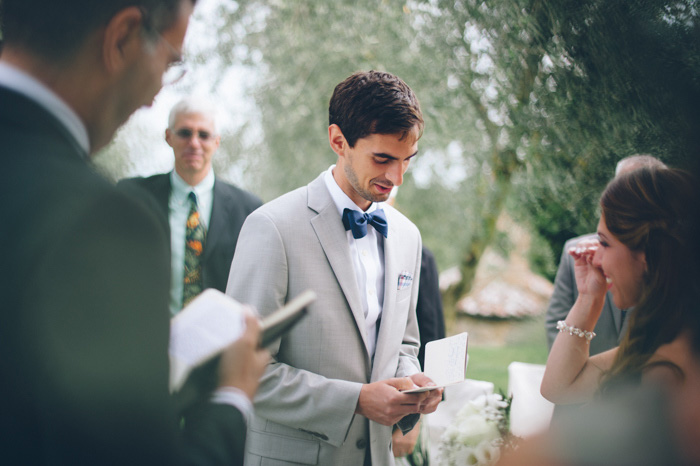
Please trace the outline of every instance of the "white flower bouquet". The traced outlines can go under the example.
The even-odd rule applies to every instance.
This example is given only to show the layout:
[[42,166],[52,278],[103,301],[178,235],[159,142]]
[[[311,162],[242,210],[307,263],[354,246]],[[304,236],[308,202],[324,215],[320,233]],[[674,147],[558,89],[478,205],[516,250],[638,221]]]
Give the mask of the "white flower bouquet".
[[509,431],[509,419],[510,399],[506,399],[500,394],[489,394],[480,396],[467,402],[455,416],[453,421],[447,428],[441,437],[438,449],[439,464],[449,466],[490,466],[495,464],[500,456],[501,449],[505,447],[509,448],[513,446],[514,438]]

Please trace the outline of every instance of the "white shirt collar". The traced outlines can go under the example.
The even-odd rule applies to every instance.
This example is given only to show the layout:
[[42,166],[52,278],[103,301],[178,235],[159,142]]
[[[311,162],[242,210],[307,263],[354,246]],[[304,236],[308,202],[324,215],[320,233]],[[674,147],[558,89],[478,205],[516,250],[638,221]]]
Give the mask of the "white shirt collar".
[[191,191],[194,191],[198,199],[206,192],[210,192],[213,188],[215,180],[215,176],[212,169],[208,170],[210,171],[200,183],[193,187],[183,180],[174,168],[171,172],[171,195],[179,202],[183,203],[188,200],[188,196]]
[[332,173],[336,166],[332,164],[329,169],[325,173],[324,180],[332,198],[341,217],[345,208],[362,212],[372,212],[381,207],[382,203],[378,203],[372,202],[367,210],[363,211],[360,207],[355,204],[340,187],[334,178]]
[[61,122],[84,150],[86,154],[90,154],[90,143],[86,127],[76,113],[56,94],[33,76],[5,62],[0,62],[0,85],[23,95],[36,102],[43,107]]

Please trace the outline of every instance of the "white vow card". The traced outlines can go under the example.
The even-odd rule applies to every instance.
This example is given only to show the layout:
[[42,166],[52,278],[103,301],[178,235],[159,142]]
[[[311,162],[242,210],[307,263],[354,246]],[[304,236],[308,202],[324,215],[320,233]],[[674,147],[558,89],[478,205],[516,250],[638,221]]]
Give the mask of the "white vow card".
[[465,380],[468,360],[467,350],[468,342],[468,333],[464,332],[453,336],[427,343],[425,350],[425,364],[424,372],[437,386],[425,387],[402,391],[405,393],[413,393],[425,391],[443,387],[461,382]]

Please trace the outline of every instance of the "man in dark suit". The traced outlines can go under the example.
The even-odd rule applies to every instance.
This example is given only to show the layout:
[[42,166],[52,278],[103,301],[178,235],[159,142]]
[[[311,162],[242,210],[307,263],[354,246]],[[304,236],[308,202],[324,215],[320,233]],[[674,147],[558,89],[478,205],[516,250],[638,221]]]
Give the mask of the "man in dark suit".
[[227,402],[253,396],[267,356],[256,348],[260,331],[255,318],[248,317],[246,334],[222,355],[215,403],[203,403],[190,410],[182,436],[168,391],[169,265],[166,234],[161,223],[145,207],[98,177],[89,165],[89,157],[108,143],[119,126],[141,105],[149,105],[162,85],[163,72],[178,60],[195,0],[104,0],[96,3],[91,0],[1,0],[4,41],[0,64],[0,135],[4,165],[0,179],[1,218],[0,241],[5,245],[0,293],[3,297],[0,339],[0,454],[3,464],[107,465],[236,464],[244,441],[245,425],[241,411]]
[[[184,305],[203,289],[212,288],[225,291],[231,264],[240,229],[247,215],[263,203],[258,197],[224,181],[215,176],[212,167],[212,159],[220,144],[220,137],[216,132],[215,111],[212,105],[201,99],[188,98],[177,103],[171,110],[165,136],[166,141],[174,152],[174,170],[168,173],[155,175],[147,178],[134,178],[123,180],[118,184],[126,189],[137,187],[147,190],[153,197],[159,214],[166,218],[170,233],[171,277],[170,310],[173,315],[180,311]],[[204,226],[202,250],[199,254],[199,275],[194,277],[199,283],[192,284],[186,271],[187,251],[187,223],[192,203],[196,204],[199,218]],[[189,200],[192,192],[194,201]]]

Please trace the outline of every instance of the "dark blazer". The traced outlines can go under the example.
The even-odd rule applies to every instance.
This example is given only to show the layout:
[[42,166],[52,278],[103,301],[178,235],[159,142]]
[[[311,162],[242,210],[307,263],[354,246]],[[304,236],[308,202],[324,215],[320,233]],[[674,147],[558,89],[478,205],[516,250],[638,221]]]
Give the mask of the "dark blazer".
[[417,319],[419,328],[421,345],[418,357],[422,369],[424,370],[425,346],[428,342],[439,339],[445,338],[445,323],[441,295],[439,287],[439,274],[436,262],[432,252],[423,245],[422,252],[422,259],[420,271],[420,276],[418,298],[416,309]]
[[[0,86],[0,134],[3,168],[0,172],[0,244],[4,244],[0,285],[1,306],[0,355],[0,459],[7,465],[73,465],[236,464],[240,462],[233,449],[243,443],[246,429],[239,412],[231,406],[207,405],[181,436],[177,415],[168,392],[169,262],[166,231],[152,213],[97,175],[88,164],[87,157],[61,123],[33,101]],[[198,432],[218,432],[204,438]],[[230,444],[219,444],[219,438],[227,438]]]
[[[203,258],[202,277],[204,288],[214,288],[220,291],[225,291],[232,260],[240,230],[248,214],[262,205],[262,201],[256,196],[235,186],[216,178],[214,185],[212,212],[208,228]],[[146,178],[131,178],[120,181],[119,186],[125,189],[140,188],[150,193],[153,197],[158,214],[165,223],[169,232],[168,213],[171,187],[170,174],[166,173],[151,176]]]

